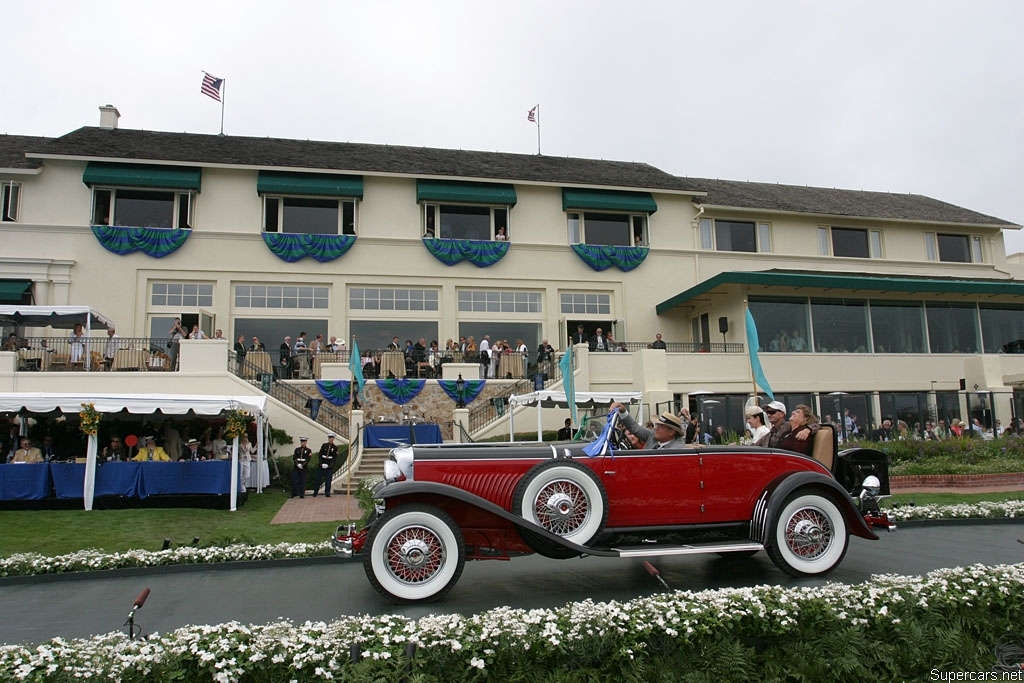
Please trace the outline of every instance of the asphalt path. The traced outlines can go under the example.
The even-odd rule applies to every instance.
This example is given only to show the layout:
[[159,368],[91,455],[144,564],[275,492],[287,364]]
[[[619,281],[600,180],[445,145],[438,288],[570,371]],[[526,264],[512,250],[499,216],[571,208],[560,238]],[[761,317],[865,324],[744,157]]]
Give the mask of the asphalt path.
[[[626,600],[655,593],[662,588],[642,567],[642,559],[580,558],[559,561],[530,555],[506,561],[468,561],[461,579],[445,598],[429,605],[394,605],[378,595],[367,580],[360,560],[333,560],[285,565],[275,563],[243,569],[216,569],[189,567],[187,571],[99,572],[95,578],[25,582],[0,581],[0,643],[39,643],[55,637],[74,638],[106,633],[120,629],[136,596],[145,588],[152,589],[149,599],[135,615],[145,634],[165,632],[188,625],[236,622],[260,625],[284,617],[296,623],[307,621],[330,621],[343,615],[392,613],[415,618],[429,614],[448,613],[474,614],[494,607],[549,608],[590,598],[596,601]],[[727,559],[712,555],[649,558],[671,588],[693,590],[761,585],[816,586],[831,581],[860,584],[875,574],[919,575],[935,569],[975,564],[1011,564],[1024,561],[1024,546],[1016,541],[1024,536],[1024,522],[906,527],[872,542],[854,537],[843,563],[825,579],[794,579],[778,570],[763,551],[752,557]]]

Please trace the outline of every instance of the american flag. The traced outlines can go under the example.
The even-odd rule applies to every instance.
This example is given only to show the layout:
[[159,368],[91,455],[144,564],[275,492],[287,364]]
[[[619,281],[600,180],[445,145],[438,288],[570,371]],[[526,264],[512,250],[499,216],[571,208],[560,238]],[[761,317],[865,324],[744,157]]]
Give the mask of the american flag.
[[536,122],[536,115],[539,104],[529,110],[527,115],[528,121],[532,122]]
[[204,72],[201,88],[201,93],[210,97],[217,101],[221,101],[221,87],[224,79],[216,78],[208,73]]

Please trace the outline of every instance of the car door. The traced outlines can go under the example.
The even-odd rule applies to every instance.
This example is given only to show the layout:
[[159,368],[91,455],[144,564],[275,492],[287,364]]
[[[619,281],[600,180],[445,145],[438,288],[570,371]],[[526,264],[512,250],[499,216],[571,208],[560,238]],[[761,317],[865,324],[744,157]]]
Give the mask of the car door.
[[699,456],[691,448],[683,451],[669,452],[654,450],[622,450],[603,457],[599,473],[606,489],[609,501],[609,513],[607,527],[644,527],[695,523],[699,521],[701,500]]

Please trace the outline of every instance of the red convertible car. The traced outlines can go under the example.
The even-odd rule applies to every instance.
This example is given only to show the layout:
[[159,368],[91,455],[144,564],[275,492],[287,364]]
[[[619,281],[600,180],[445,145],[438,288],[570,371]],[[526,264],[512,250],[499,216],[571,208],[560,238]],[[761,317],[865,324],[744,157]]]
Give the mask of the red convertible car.
[[611,445],[592,457],[583,451],[587,443],[519,443],[412,446],[393,449],[385,468],[385,480],[373,491],[378,505],[365,529],[340,525],[332,540],[336,553],[345,558],[361,552],[368,580],[380,593],[394,601],[408,603],[435,601],[457,583],[466,560],[503,559],[533,552],[556,560],[580,556],[642,557],[705,553],[753,554],[764,549],[779,568],[796,577],[829,573],[845,557],[850,535],[877,540],[871,527],[896,528],[878,508],[877,498],[888,494],[887,457],[879,451],[857,448],[836,453],[836,435],[826,424],[814,437],[811,457],[782,450],[737,446],[692,446],[684,449],[634,450],[613,447],[622,441],[612,432]]

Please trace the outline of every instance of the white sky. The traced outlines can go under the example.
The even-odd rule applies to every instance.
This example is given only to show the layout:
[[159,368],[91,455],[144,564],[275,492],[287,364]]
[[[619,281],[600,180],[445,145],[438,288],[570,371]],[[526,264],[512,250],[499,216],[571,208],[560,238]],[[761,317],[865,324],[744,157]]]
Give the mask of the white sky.
[[[217,133],[221,106],[198,92],[203,69],[226,79],[225,132],[229,134],[535,153],[537,129],[525,119],[528,108],[541,103],[542,151],[548,155],[642,161],[678,175],[922,194],[1019,224],[1024,223],[1024,2],[1017,0],[917,0],[850,2],[636,0],[394,1],[345,2],[180,0],[176,2],[36,0],[3,7],[4,98],[0,106],[0,133],[58,136],[84,125],[99,125],[99,104],[117,105],[124,128]],[[1024,231],[1005,232],[1008,253],[1024,251]]]

